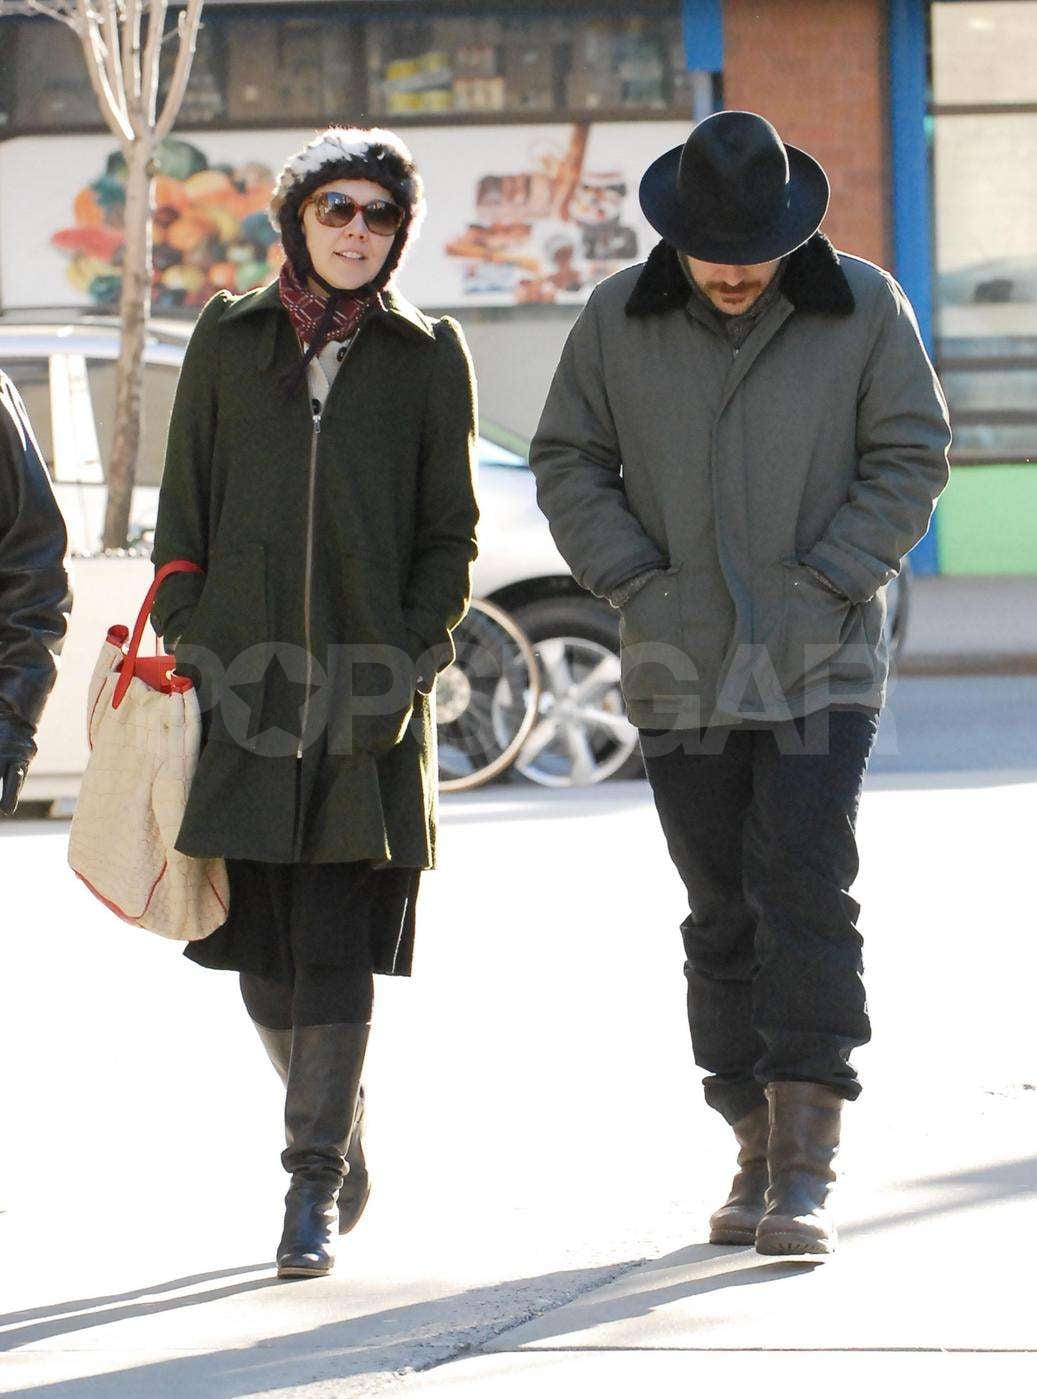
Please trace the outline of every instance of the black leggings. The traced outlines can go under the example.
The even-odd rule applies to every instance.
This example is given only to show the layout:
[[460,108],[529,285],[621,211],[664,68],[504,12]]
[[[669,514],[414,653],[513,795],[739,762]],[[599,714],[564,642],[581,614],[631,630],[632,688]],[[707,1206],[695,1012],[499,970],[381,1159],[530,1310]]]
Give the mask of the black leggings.
[[293,1025],[364,1024],[370,1021],[373,1002],[373,978],[386,928],[398,934],[406,903],[409,871],[376,871],[363,862],[309,865],[286,865],[227,859],[232,907],[226,923],[209,937],[188,944],[188,952],[203,965],[238,970],[244,1003],[253,1021],[273,1030],[287,1030]]
[[302,965],[296,967],[294,986],[243,972],[239,978],[242,998],[251,1020],[269,1029],[287,1030],[293,1027],[342,1023],[365,1024],[371,1020],[374,993],[373,972],[369,964],[365,966]]

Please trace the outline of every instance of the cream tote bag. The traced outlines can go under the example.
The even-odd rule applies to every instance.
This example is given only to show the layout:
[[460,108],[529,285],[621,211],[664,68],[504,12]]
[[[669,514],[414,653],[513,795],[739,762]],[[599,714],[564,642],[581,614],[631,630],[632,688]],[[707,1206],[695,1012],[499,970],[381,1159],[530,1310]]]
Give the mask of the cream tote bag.
[[165,937],[187,941],[204,938],[227,920],[229,905],[228,877],[224,860],[192,858],[174,849],[198,759],[201,731],[198,697],[191,679],[173,673],[173,655],[138,656],[140,642],[158,587],[170,573],[203,571],[197,564],[176,559],[159,569],[137,618],[132,637],[124,624],[110,627],[89,686],[87,716],[90,753],[71,825],[68,863],[90,891],[123,920]]

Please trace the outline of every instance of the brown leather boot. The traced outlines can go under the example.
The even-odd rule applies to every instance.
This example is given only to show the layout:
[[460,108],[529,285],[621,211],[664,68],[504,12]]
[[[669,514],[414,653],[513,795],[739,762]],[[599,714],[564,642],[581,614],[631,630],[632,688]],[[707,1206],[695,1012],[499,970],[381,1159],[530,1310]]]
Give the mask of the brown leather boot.
[[812,1082],[779,1081],[767,1085],[766,1091],[770,1109],[770,1131],[768,1149],[770,1183],[766,1193],[766,1208],[756,1234],[756,1252],[767,1255],[830,1255],[835,1251],[837,1239],[835,1226],[828,1209],[828,1199],[836,1176],[832,1164],[839,1145],[843,1097],[827,1086]]
[[764,1102],[732,1126],[740,1148],[737,1160],[739,1169],[734,1178],[728,1199],[710,1218],[710,1240],[711,1244],[751,1245],[755,1241],[757,1227],[764,1212],[764,1197],[768,1182],[767,1150],[769,1125],[768,1105]]

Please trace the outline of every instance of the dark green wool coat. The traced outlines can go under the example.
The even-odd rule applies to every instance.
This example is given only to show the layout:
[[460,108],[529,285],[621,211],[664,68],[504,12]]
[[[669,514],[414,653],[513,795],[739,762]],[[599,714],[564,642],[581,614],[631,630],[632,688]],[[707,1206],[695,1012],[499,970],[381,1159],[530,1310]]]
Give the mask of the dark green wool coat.
[[476,402],[472,366],[460,328],[450,317],[431,320],[394,292],[382,292],[356,334],[316,425],[305,381],[286,398],[278,378],[300,355],[299,343],[275,284],[239,297],[220,292],[203,310],[188,346],[172,413],[153,555],[156,566],[178,557],[198,562],[205,574],[171,576],[158,591],[152,621],[197,685],[203,712],[203,746],[176,847],[186,854],[286,863],[366,860],[420,869],[435,865],[436,759],[431,685],[454,655],[450,635],[467,609],[475,541]]

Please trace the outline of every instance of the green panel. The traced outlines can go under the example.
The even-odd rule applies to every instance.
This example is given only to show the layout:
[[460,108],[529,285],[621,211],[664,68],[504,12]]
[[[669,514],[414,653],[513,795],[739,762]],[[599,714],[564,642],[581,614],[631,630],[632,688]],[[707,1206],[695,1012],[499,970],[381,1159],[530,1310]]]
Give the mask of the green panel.
[[964,574],[1037,574],[1037,464],[963,467],[952,469],[950,482],[938,505],[938,553],[941,573]]

